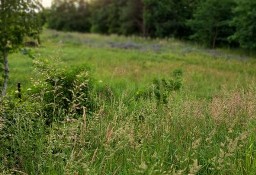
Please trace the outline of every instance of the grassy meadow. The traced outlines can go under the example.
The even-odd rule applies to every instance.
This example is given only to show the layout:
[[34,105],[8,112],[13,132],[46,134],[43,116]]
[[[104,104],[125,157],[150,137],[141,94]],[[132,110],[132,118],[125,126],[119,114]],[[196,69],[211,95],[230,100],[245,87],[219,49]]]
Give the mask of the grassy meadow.
[[[17,82],[21,82],[23,99],[14,103],[9,116],[14,120],[9,130],[0,131],[6,135],[1,141],[5,142],[0,150],[3,155],[0,160],[0,174],[53,174],[82,175],[87,174],[130,175],[135,174],[170,175],[181,174],[200,175],[221,174],[226,175],[237,174],[252,175],[256,173],[256,59],[241,51],[226,49],[209,50],[191,43],[186,43],[172,39],[151,39],[135,37],[126,37],[113,35],[107,36],[91,34],[67,33],[45,30],[41,36],[42,44],[39,48],[26,48],[33,58],[20,52],[10,55],[10,71],[9,96],[15,94]],[[35,81],[43,81],[42,77],[35,70],[35,63],[39,60],[54,66],[51,70],[60,69],[68,71],[80,66],[86,65],[91,68],[88,73],[93,79],[94,89],[91,93],[95,94],[93,98],[96,109],[87,113],[87,108],[83,107],[80,113],[71,110],[65,116],[55,103],[49,105],[55,105],[53,115],[57,118],[64,115],[61,120],[54,120],[49,126],[45,124],[46,117],[42,117],[44,112],[41,106],[40,99],[32,103],[27,100],[32,96]],[[63,96],[60,92],[57,96]]]

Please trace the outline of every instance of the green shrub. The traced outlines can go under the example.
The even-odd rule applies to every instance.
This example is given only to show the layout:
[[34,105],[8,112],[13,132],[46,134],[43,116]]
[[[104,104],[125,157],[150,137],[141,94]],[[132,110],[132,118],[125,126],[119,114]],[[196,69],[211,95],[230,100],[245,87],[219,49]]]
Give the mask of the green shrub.
[[96,104],[93,97],[94,95],[94,80],[90,74],[90,69],[87,65],[83,65],[73,68],[66,69],[61,67],[61,63],[56,59],[55,63],[50,63],[46,60],[39,60],[35,61],[36,70],[41,76],[42,81],[34,81],[35,89],[31,92],[35,96],[42,97],[43,101],[45,114],[43,115],[47,118],[47,122],[50,123],[54,120],[62,120],[66,117],[74,117],[83,113],[83,106],[87,111],[89,113],[93,111]]
[[177,69],[173,71],[173,72],[170,79],[162,78],[155,78],[153,81],[153,82],[150,87],[143,90],[138,91],[136,95],[136,99],[143,97],[144,98],[152,97],[156,99],[159,102],[157,103],[167,104],[168,102],[168,98],[171,92],[180,90],[182,86],[182,77],[183,73],[182,70],[178,69]]

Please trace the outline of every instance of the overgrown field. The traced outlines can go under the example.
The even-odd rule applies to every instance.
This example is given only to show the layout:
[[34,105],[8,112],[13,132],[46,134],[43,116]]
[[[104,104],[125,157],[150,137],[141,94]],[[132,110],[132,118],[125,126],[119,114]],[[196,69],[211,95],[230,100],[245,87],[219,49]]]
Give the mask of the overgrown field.
[[[154,175],[167,174],[198,174],[202,175],[217,174],[256,174],[256,59],[245,54],[241,51],[227,50],[209,50],[190,44],[171,39],[165,40],[154,40],[135,37],[103,36],[90,34],[64,33],[46,30],[42,36],[42,46],[35,48],[28,48],[18,53],[12,54],[10,60],[11,74],[10,78],[9,95],[2,107],[3,122],[1,123],[0,152],[0,169],[2,174],[93,174],[150,174]],[[16,97],[16,85],[19,81],[22,86],[22,100]]]

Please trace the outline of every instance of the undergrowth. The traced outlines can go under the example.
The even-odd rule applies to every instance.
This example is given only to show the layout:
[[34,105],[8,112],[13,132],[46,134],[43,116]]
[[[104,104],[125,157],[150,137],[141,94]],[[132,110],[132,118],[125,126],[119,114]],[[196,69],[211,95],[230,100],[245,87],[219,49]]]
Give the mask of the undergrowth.
[[[111,75],[114,79],[97,79],[91,66],[80,64],[70,69],[59,57],[43,58],[32,58],[35,69],[31,87],[22,91],[22,99],[17,98],[17,94],[10,93],[0,105],[0,174],[73,174],[77,175],[92,174],[164,174],[179,175],[188,174],[192,175],[239,174],[256,174],[256,140],[255,136],[256,112],[256,101],[253,64],[246,64],[240,67],[241,63],[237,62],[205,59],[190,59],[186,57],[172,67],[165,67],[166,74],[160,74],[161,70],[157,70],[156,65],[168,65],[164,60],[173,59],[166,54],[166,59],[159,61],[153,56],[156,61],[144,61],[137,64],[131,61],[131,65],[119,66],[116,62],[108,66],[108,70],[112,70]],[[129,75],[137,81],[135,87],[121,79]],[[142,82],[141,72],[150,75],[147,81]],[[156,71],[156,76],[150,73]],[[233,70],[240,70],[234,74]],[[107,62],[102,61],[103,66]]]
[[[232,92],[222,91],[222,97],[216,96],[210,101],[191,101],[189,94],[184,94],[181,88],[182,84],[182,70],[174,70],[171,79],[154,80],[152,92],[147,98],[136,98],[136,92],[124,91],[121,96],[114,95],[108,100],[101,98],[103,93],[110,93],[102,88],[88,88],[98,84],[90,84],[88,69],[76,68],[72,71],[64,72],[60,69],[46,67],[45,63],[37,62],[37,70],[42,76],[43,82],[34,82],[36,87],[27,93],[26,100],[7,98],[1,107],[1,114],[4,118],[4,124],[1,130],[1,163],[0,167],[3,174],[140,174],[255,174],[255,154],[256,150],[254,133],[255,129],[255,88],[249,89],[242,94],[240,90]],[[97,108],[89,108],[88,102],[97,103]],[[88,101],[93,95],[95,101]],[[160,92],[161,98],[157,95],[156,90]],[[134,94],[132,99],[130,94]]]
[[168,103],[160,106],[157,99],[135,99],[128,104],[124,101],[130,94],[126,94],[116,99],[110,104],[105,101],[98,101],[102,105],[92,113],[87,115],[85,106],[82,114],[78,119],[70,116],[67,120],[53,122],[50,127],[45,124],[44,109],[40,106],[44,103],[10,102],[4,106],[11,106],[11,110],[5,108],[5,113],[10,120],[6,120],[4,127],[1,131],[1,158],[1,169],[2,173],[53,174],[255,174],[255,168],[255,115],[255,94],[250,91],[242,93],[222,91],[224,98],[215,97],[212,101],[188,101],[190,97],[180,92],[168,96]]

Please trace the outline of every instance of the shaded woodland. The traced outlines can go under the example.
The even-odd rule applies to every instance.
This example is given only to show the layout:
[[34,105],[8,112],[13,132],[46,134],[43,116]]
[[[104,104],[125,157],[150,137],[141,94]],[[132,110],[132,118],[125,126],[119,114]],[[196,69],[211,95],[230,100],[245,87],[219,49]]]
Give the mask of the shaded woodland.
[[155,38],[163,38],[172,37],[184,40],[191,40],[211,48],[220,47],[240,47],[252,50],[256,48],[256,13],[254,13],[256,6],[256,2],[252,0],[225,0],[221,1],[217,0],[140,0],[93,0],[88,2],[83,0],[54,0],[52,7],[47,10],[48,27],[55,30],[67,31],[90,32],[103,34],[134,35]]

